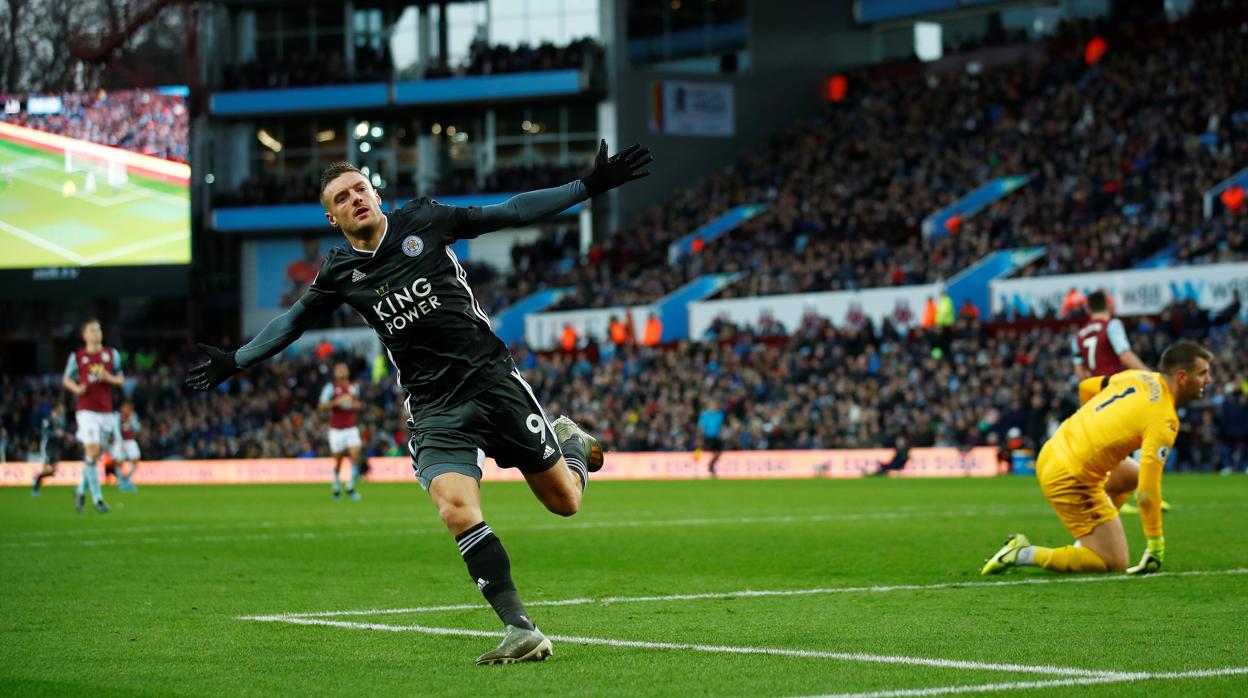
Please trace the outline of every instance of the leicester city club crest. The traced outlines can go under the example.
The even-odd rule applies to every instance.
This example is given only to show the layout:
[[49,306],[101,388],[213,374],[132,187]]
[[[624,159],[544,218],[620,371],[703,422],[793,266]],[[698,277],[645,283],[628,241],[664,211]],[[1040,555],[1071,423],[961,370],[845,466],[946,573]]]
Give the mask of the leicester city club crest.
[[416,257],[422,253],[424,246],[423,240],[419,237],[415,235],[410,235],[402,241],[402,249],[403,253],[410,257]]

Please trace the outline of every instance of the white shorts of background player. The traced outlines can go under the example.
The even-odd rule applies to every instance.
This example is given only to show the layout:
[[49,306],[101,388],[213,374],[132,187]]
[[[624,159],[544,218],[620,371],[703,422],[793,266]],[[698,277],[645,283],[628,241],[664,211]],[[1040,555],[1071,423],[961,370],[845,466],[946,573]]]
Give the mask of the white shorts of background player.
[[329,429],[328,437],[331,454],[337,455],[346,453],[349,448],[354,447],[360,447],[362,444],[360,433],[358,427],[351,427],[342,429]]

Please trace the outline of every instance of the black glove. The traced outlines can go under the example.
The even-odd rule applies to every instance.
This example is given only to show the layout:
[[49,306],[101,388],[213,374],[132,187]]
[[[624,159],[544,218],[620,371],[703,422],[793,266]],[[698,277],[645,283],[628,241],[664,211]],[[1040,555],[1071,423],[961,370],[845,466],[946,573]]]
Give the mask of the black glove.
[[607,157],[607,144],[604,138],[600,143],[593,170],[581,179],[588,193],[591,198],[622,185],[632,180],[648,176],[649,171],[640,169],[652,161],[649,149],[636,144],[631,145],[610,158]]
[[186,386],[197,391],[208,391],[240,371],[235,359],[236,351],[225,352],[218,348],[199,343],[196,345],[209,357],[209,361],[194,367],[185,382]]

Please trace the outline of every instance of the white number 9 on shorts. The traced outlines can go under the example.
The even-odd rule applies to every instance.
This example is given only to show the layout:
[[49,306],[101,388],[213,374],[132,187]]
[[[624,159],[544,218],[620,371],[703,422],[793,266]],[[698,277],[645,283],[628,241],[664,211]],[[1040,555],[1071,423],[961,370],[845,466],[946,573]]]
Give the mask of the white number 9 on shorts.
[[544,428],[544,421],[538,414],[530,414],[526,420],[526,427],[532,432],[541,436],[541,443],[546,443],[546,431]]

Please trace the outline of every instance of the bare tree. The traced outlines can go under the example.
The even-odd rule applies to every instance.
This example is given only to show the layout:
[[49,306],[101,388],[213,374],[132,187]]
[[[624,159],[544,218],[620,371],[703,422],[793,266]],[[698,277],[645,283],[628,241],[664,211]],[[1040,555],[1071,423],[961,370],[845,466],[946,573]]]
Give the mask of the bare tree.
[[0,80],[7,91],[57,91],[91,88],[107,84],[113,87],[181,83],[194,76],[188,65],[194,31],[194,0],[7,0],[8,13],[0,15]]
[[0,78],[3,82],[2,86],[5,91],[13,92],[18,90],[21,73],[20,51],[18,45],[20,28],[23,16],[28,6],[27,0],[10,0],[7,4],[7,11],[0,26],[0,30],[3,34],[0,44],[4,48],[0,55]]

